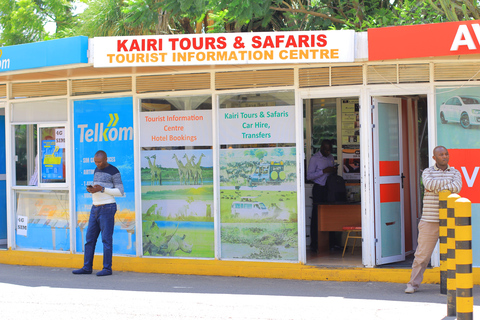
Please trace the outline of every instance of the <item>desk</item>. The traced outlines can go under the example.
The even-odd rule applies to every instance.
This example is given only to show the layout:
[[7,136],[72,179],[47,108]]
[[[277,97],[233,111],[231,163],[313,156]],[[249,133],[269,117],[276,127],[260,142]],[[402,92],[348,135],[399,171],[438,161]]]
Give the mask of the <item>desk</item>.
[[318,251],[329,251],[329,231],[343,231],[343,226],[361,226],[361,205],[357,203],[353,203],[351,204],[319,204],[317,209],[318,211]]

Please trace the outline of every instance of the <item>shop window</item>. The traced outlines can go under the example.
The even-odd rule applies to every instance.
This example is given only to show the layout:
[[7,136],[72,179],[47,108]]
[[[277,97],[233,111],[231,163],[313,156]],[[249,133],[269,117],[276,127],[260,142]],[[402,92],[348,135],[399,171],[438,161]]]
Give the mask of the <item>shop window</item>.
[[213,203],[213,170],[212,131],[212,96],[203,96],[177,97],[146,99],[141,100],[140,126],[142,214],[143,256],[170,257],[215,258]]
[[[64,124],[67,119],[67,101],[62,99],[57,101],[48,101],[13,103],[12,108],[12,128],[14,132],[15,142],[14,150],[15,170],[14,176],[15,212],[15,248],[22,249],[70,251],[70,224],[69,193],[66,184],[66,137],[66,128]],[[52,125],[55,121],[60,124]]]
[[225,259],[282,261],[298,261],[297,188],[296,162],[295,95],[293,91],[274,92],[250,93],[219,96],[220,108],[219,112],[220,172],[220,214],[221,236],[221,256]]
[[320,150],[321,142],[326,139],[330,140],[332,143],[332,154],[336,160],[337,158],[337,115],[336,98],[332,98],[328,99],[313,99],[312,102],[311,112],[312,126],[312,150],[311,154],[314,154]]
[[34,249],[47,250],[70,251],[70,232],[69,223],[70,217],[69,210],[68,191],[33,190],[16,190],[16,225],[15,240],[17,249]]

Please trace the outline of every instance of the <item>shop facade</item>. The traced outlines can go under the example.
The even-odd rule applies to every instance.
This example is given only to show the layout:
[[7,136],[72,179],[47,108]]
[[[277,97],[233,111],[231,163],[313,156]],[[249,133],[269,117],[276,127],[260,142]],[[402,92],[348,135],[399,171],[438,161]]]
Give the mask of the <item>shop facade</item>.
[[[227,266],[260,263],[268,268],[286,264],[326,267],[323,262],[313,263],[309,250],[311,243],[311,183],[305,179],[309,160],[324,138],[332,140],[339,174],[346,180],[347,196],[346,203],[357,210],[363,242],[356,249],[358,259],[350,263],[351,267],[373,267],[404,260],[416,247],[416,227],[421,205],[420,170],[431,162],[431,150],[438,143],[450,149],[451,165],[461,169],[465,184],[461,194],[473,201],[473,216],[477,210],[474,189],[478,169],[473,158],[463,155],[476,153],[476,109],[467,109],[468,119],[453,112],[455,103],[472,104],[477,88],[475,82],[480,65],[475,47],[479,45],[474,35],[474,22],[430,25],[451,31],[442,48],[448,46],[449,52],[396,51],[397,56],[391,56],[384,38],[394,33],[398,40],[406,30],[387,28],[361,33],[347,31],[119,37],[89,39],[82,37],[2,48],[0,76],[0,112],[5,116],[5,216],[0,224],[5,226],[5,260],[13,252],[49,256],[59,254],[78,262],[83,252],[84,235],[91,201],[85,189],[93,180],[93,155],[98,150],[106,150],[110,163],[120,168],[126,195],[118,199],[114,240],[115,258],[134,263],[172,266],[186,264],[203,266],[210,261]],[[37,62],[24,58],[40,46],[47,58]],[[429,37],[419,32],[423,26],[412,26],[413,34]],[[422,47],[410,36],[410,46]],[[438,254],[434,254],[433,265],[439,266]],[[480,235],[474,233],[474,252]],[[30,62],[26,65],[18,64],[18,60]],[[68,62],[57,57],[72,57]],[[100,241],[96,252],[102,253]]]

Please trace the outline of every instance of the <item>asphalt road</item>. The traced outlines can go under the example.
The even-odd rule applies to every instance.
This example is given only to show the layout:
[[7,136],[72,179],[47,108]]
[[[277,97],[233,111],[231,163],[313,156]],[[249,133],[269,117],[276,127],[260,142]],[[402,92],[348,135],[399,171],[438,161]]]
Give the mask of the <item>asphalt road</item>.
[[[405,285],[396,283],[303,281],[203,276],[175,275],[116,272],[111,276],[99,277],[93,275],[72,275],[71,269],[0,265],[0,320],[36,319],[163,319],[336,319],[389,319],[420,319],[425,320],[445,318],[447,296],[439,294],[439,285],[422,285],[420,291],[410,295],[403,293]],[[480,293],[476,286],[474,290],[475,300],[474,313],[480,320]]]

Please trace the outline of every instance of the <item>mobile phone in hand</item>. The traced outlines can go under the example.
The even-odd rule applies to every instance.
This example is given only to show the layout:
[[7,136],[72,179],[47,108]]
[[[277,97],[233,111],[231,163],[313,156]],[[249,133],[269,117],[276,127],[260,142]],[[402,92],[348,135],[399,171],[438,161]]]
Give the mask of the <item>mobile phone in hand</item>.
[[93,186],[91,185],[87,185],[87,189],[88,187],[93,188]]

